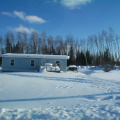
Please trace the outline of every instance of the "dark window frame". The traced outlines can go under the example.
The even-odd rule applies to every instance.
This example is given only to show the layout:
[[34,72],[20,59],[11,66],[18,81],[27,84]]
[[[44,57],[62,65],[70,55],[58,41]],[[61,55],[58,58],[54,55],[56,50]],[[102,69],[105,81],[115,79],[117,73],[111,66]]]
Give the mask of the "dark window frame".
[[31,59],[30,63],[31,67],[34,67],[35,65],[35,60],[33,59]]
[[13,60],[12,58],[10,61],[10,66],[14,66],[15,62],[14,58]]

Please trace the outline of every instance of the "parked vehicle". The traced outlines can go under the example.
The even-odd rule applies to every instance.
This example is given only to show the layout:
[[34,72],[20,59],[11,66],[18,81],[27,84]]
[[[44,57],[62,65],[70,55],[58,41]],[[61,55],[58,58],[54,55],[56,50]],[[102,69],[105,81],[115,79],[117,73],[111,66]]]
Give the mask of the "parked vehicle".
[[103,71],[108,72],[112,70],[113,68],[113,66],[109,64],[104,64],[106,65],[102,66]]
[[78,70],[76,66],[74,65],[70,65],[69,67],[68,65],[67,71],[79,72],[78,71]]

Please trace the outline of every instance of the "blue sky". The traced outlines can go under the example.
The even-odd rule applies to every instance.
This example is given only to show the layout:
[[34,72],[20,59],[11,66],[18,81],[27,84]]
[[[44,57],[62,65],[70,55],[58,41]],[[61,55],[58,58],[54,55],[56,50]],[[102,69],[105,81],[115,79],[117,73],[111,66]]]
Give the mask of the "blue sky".
[[118,35],[120,36],[120,0],[0,0],[0,32],[2,35],[9,31],[15,32],[22,31],[27,31],[25,32],[30,33],[34,30],[38,32],[39,33],[46,32],[48,36],[49,35],[55,36],[60,35],[64,37],[69,34],[71,34],[76,38],[86,38],[90,35],[96,34],[102,31],[102,30],[106,30],[107,31],[109,27],[113,28],[114,32]]

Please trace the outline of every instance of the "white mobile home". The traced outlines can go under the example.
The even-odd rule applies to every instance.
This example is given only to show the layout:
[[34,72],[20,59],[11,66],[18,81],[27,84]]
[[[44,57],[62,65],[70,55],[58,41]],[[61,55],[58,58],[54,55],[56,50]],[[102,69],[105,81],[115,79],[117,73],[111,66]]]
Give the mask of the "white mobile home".
[[69,59],[69,56],[63,55],[51,55],[35,54],[18,54],[6,53],[8,54],[3,54],[1,55],[2,59],[2,71],[38,71],[40,67],[41,66],[45,66],[45,63],[52,63],[54,67],[55,66],[57,66],[55,65],[59,66],[61,71],[66,71],[67,63],[67,59]]

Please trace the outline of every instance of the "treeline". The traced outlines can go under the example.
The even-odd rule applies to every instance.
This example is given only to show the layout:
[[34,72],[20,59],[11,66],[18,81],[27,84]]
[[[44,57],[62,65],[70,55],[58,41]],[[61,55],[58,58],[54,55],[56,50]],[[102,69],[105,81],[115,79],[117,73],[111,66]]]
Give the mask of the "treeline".
[[68,35],[64,38],[61,36],[55,36],[57,37],[50,36],[46,36],[48,35],[44,32],[43,31],[40,35],[38,32],[34,31],[30,34],[28,34],[25,32],[19,32],[15,34],[14,34],[11,32],[6,33],[4,36],[0,35],[0,53],[15,53],[34,54],[44,54],[63,55],[69,55],[70,57],[70,59],[68,61],[68,65],[72,64],[81,65],[98,65],[111,64],[116,65],[114,64],[120,65],[120,40],[119,36],[115,34],[113,30],[110,27],[108,31],[104,31],[104,29],[102,32],[95,35],[88,36],[88,38],[86,39],[75,39],[72,35]]

